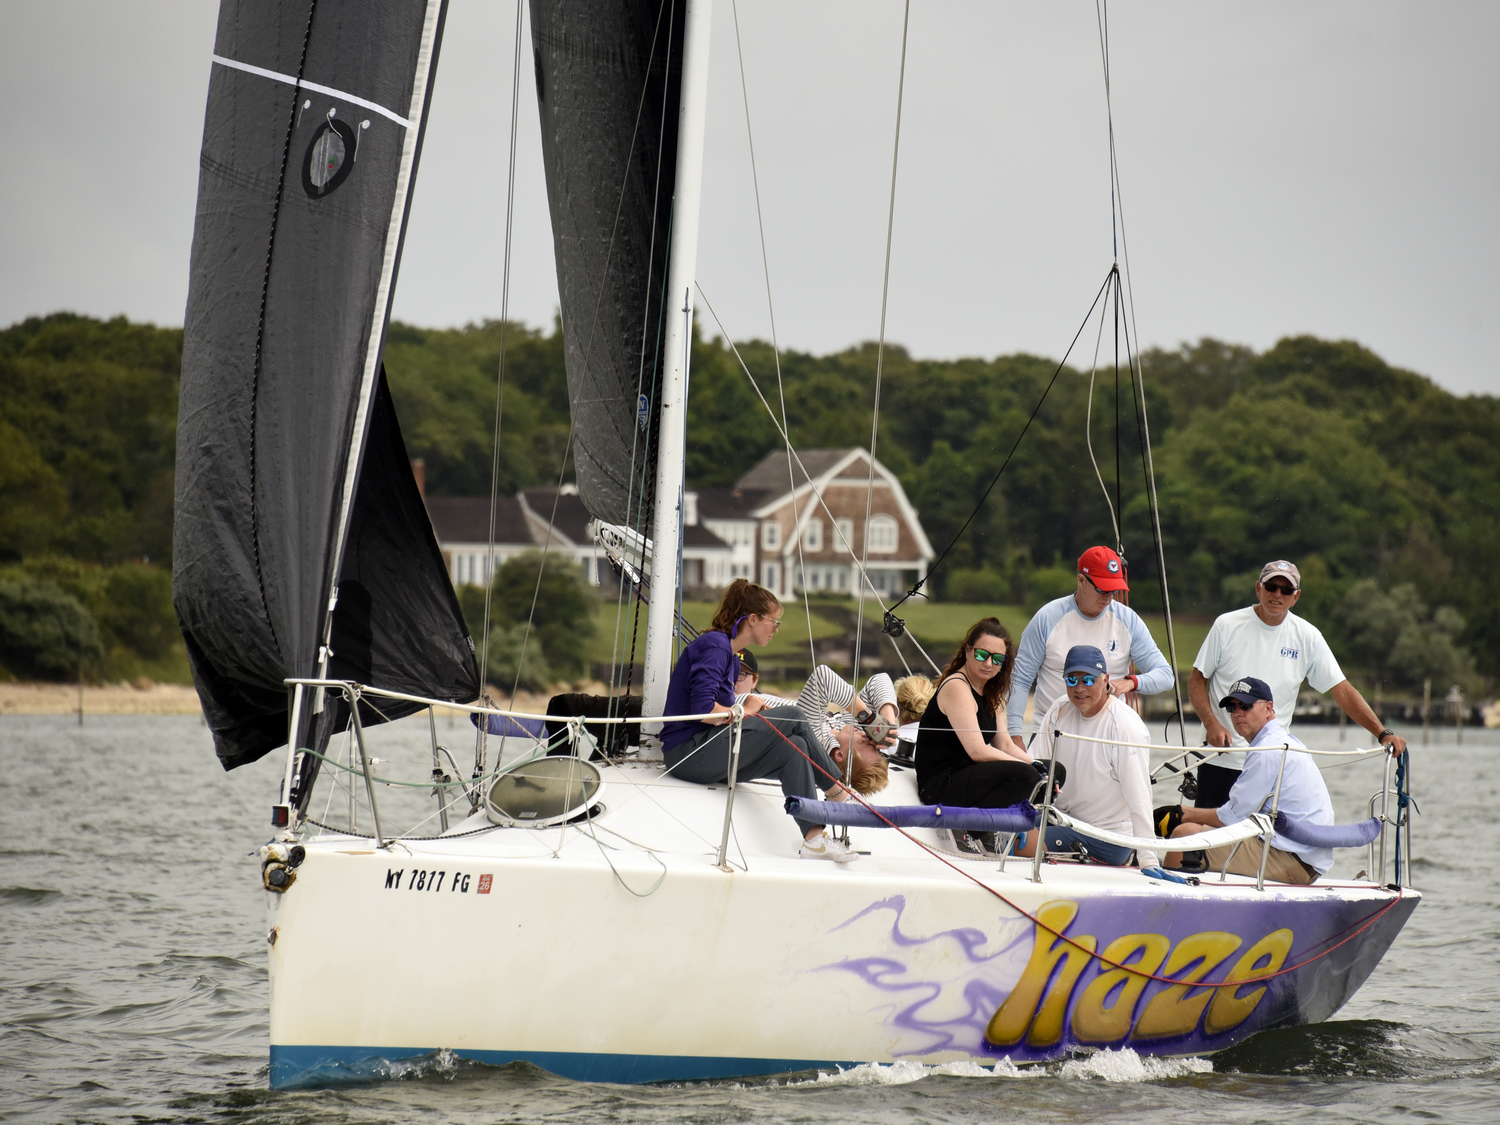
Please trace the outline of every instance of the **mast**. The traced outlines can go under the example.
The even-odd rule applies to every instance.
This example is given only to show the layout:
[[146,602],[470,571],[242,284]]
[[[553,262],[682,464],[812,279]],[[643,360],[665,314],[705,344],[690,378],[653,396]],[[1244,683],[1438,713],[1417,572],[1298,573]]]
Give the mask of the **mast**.
[[685,463],[685,419],[701,188],[712,0],[687,0],[670,256],[668,265],[667,310],[652,535],[652,597],[648,609],[645,655],[643,715],[662,716],[672,667],[676,596],[680,581],[680,554]]

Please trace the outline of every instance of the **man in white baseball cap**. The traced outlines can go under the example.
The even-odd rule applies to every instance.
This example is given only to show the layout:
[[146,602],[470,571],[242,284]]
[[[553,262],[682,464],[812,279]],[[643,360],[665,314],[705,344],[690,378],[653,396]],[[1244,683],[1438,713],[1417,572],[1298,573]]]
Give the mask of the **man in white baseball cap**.
[[1246,740],[1234,731],[1230,715],[1211,701],[1227,698],[1234,682],[1247,676],[1262,679],[1273,691],[1277,720],[1290,727],[1303,681],[1318,692],[1330,694],[1352,721],[1361,726],[1397,755],[1404,753],[1406,741],[1384,726],[1361,694],[1346,678],[1320,630],[1291,612],[1301,595],[1299,567],[1285,559],[1266,563],[1255,586],[1256,604],[1217,617],[1194,662],[1188,685],[1191,704],[1205,728],[1208,744],[1215,747],[1236,747],[1236,751],[1199,766],[1197,807],[1216,808],[1223,804],[1244,763]]

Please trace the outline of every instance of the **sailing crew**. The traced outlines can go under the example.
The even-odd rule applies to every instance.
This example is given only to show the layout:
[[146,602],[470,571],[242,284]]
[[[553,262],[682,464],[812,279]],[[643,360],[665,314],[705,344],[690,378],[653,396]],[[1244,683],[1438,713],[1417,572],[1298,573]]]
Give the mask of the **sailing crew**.
[[[1040,760],[1050,756],[1067,769],[1068,783],[1055,802],[1058,809],[1089,824],[1126,836],[1154,838],[1147,727],[1135,710],[1108,690],[1109,674],[1103,653],[1093,645],[1076,645],[1068,651],[1064,664],[1065,696],[1055,701],[1037,725],[1038,735],[1031,746]],[[1047,852],[1083,851],[1089,859],[1120,867],[1129,862],[1132,848],[1099,840],[1071,828],[1053,825],[1044,830]],[[1019,855],[1034,856],[1037,832],[1016,849]],[[1158,859],[1152,851],[1137,852],[1139,866],[1155,867]],[[1103,740],[1107,744],[1083,741],[1069,735]]]
[[[1291,819],[1324,826],[1334,823],[1332,804],[1321,773],[1306,749],[1277,719],[1273,689],[1263,679],[1247,676],[1233,683],[1218,705],[1230,716],[1235,730],[1248,745],[1245,766],[1235,780],[1226,803],[1217,808],[1181,808],[1181,822],[1169,834],[1175,839],[1239,822],[1255,812],[1269,812],[1280,776],[1280,793],[1276,808]],[[1297,844],[1276,833],[1265,868],[1265,876],[1278,882],[1307,885],[1332,868],[1333,850]],[[1260,871],[1263,843],[1259,837],[1205,851],[1207,868],[1218,871],[1229,860],[1228,872],[1255,877]],[[1182,867],[1182,853],[1169,853],[1166,858],[1167,867]],[[1282,746],[1293,747],[1285,753],[1284,770]]]
[[[985,808],[1004,808],[1028,799],[1038,783],[1038,774],[1026,749],[1000,729],[999,713],[1011,681],[1009,658],[1013,642],[1001,621],[990,616],[974,624],[943,673],[936,691],[923,714],[915,752],[918,794],[923,803]],[[964,850],[983,851],[987,842],[967,834],[954,840]]]
[[[1214,622],[1193,664],[1188,683],[1190,702],[1204,726],[1209,746],[1245,748],[1246,740],[1237,734],[1231,716],[1211,706],[1210,700],[1228,697],[1230,685],[1250,671],[1259,674],[1271,687],[1282,726],[1290,726],[1303,681],[1320,693],[1330,693],[1346,714],[1397,755],[1404,753],[1406,741],[1384,726],[1358,690],[1348,681],[1319,629],[1290,611],[1301,597],[1299,567],[1284,559],[1266,563],[1255,586],[1256,604],[1221,615]],[[1198,766],[1196,807],[1214,808],[1224,803],[1246,757],[1241,748]]]
[[[889,779],[888,763],[878,747],[845,709],[855,698],[855,690],[830,667],[819,665],[795,701],[834,762],[842,768],[852,747],[853,761],[849,771],[849,783],[854,790],[865,797],[885,789]],[[782,706],[792,701],[759,691],[760,673],[755,655],[748,648],[739,652],[739,675],[734,688],[736,700],[743,701],[753,693],[768,707]],[[896,705],[894,688],[887,673],[876,673],[859,696],[864,711],[877,706],[894,728]],[[831,706],[840,708],[832,713]]]
[[[740,654],[748,645],[767,646],[779,628],[784,610],[776,596],[766,588],[739,577],[726,589],[710,628],[683,649],[670,677],[665,706],[666,715],[713,714],[708,720],[674,720],[664,723],[660,735],[667,772],[685,780],[709,785],[727,782],[732,745],[731,725]],[[751,694],[743,704],[746,721],[742,724],[737,782],[771,777],[779,780],[784,795],[815,799],[820,785],[835,802],[849,796],[839,782],[840,770],[795,704],[768,706],[765,698]],[[825,833],[823,825],[796,819],[803,836],[800,857],[847,863],[859,857],[846,843]]]
[[[1034,691],[1034,716],[1044,715],[1056,700],[1064,696],[1063,665],[1066,654],[1074,645],[1093,645],[1106,656],[1110,696],[1136,691],[1142,694],[1157,694],[1173,686],[1173,671],[1138,614],[1116,599],[1116,593],[1129,591],[1124,565],[1118,554],[1104,545],[1087,549],[1078,559],[1076,591],[1043,606],[1027,625],[1022,635],[1013,673],[1017,690],[1010,697],[1007,713],[1009,733],[1020,745],[1028,690]],[[1132,660],[1140,672],[1129,673]]]

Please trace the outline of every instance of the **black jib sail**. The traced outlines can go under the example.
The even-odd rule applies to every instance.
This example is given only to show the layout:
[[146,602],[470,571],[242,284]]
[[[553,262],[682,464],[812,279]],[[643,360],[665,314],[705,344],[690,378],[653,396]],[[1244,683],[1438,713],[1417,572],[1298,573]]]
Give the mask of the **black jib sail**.
[[[227,769],[256,760],[288,740],[289,677],[333,676],[454,701],[472,701],[480,688],[473,648],[412,475],[381,366],[381,354],[443,22],[446,0],[223,0],[212,63],[186,316],[178,437],[173,597],[219,760]],[[325,736],[335,717],[324,710],[319,727]],[[382,706],[386,718],[415,709]]]
[[685,0],[634,0],[594,4],[531,0],[532,34],[544,164],[554,237],[579,492],[589,512],[601,519],[647,531],[662,357],[661,351],[672,200],[675,179]]

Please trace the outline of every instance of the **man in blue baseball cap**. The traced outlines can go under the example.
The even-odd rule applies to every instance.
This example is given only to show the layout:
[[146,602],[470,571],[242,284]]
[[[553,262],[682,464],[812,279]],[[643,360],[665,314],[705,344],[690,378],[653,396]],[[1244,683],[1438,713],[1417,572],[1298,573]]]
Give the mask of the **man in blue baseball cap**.
[[[1182,823],[1170,833],[1174,839],[1239,822],[1255,812],[1270,812],[1280,776],[1279,810],[1291,819],[1325,825],[1334,823],[1333,808],[1323,777],[1307,749],[1276,720],[1274,692],[1264,680],[1247,676],[1234,681],[1218,705],[1230,715],[1235,731],[1248,742],[1245,765],[1230,790],[1228,801],[1218,808],[1181,808]],[[1277,834],[1273,838],[1265,869],[1266,878],[1285,883],[1309,885],[1333,866],[1333,850],[1297,844]],[[1205,853],[1209,869],[1222,869],[1227,860],[1229,872],[1254,877],[1260,872],[1264,841],[1256,837],[1238,845],[1210,849]],[[1181,853],[1169,853],[1166,862],[1169,867],[1181,867]]]
[[[1066,652],[1062,679],[1066,694],[1053,703],[1036,725],[1037,736],[1031,750],[1038,758],[1053,757],[1066,771],[1067,780],[1055,807],[1085,823],[1122,835],[1148,838],[1155,835],[1152,819],[1148,730],[1139,716],[1123,699],[1111,692],[1107,661],[1098,646],[1079,643]],[[1093,838],[1071,828],[1050,825],[1045,831],[1046,849],[1055,852],[1083,851],[1090,860],[1118,866],[1129,862],[1132,849]],[[1137,853],[1140,867],[1156,866],[1158,858],[1150,851]],[[1035,832],[1017,851],[1020,855],[1034,855]]]

